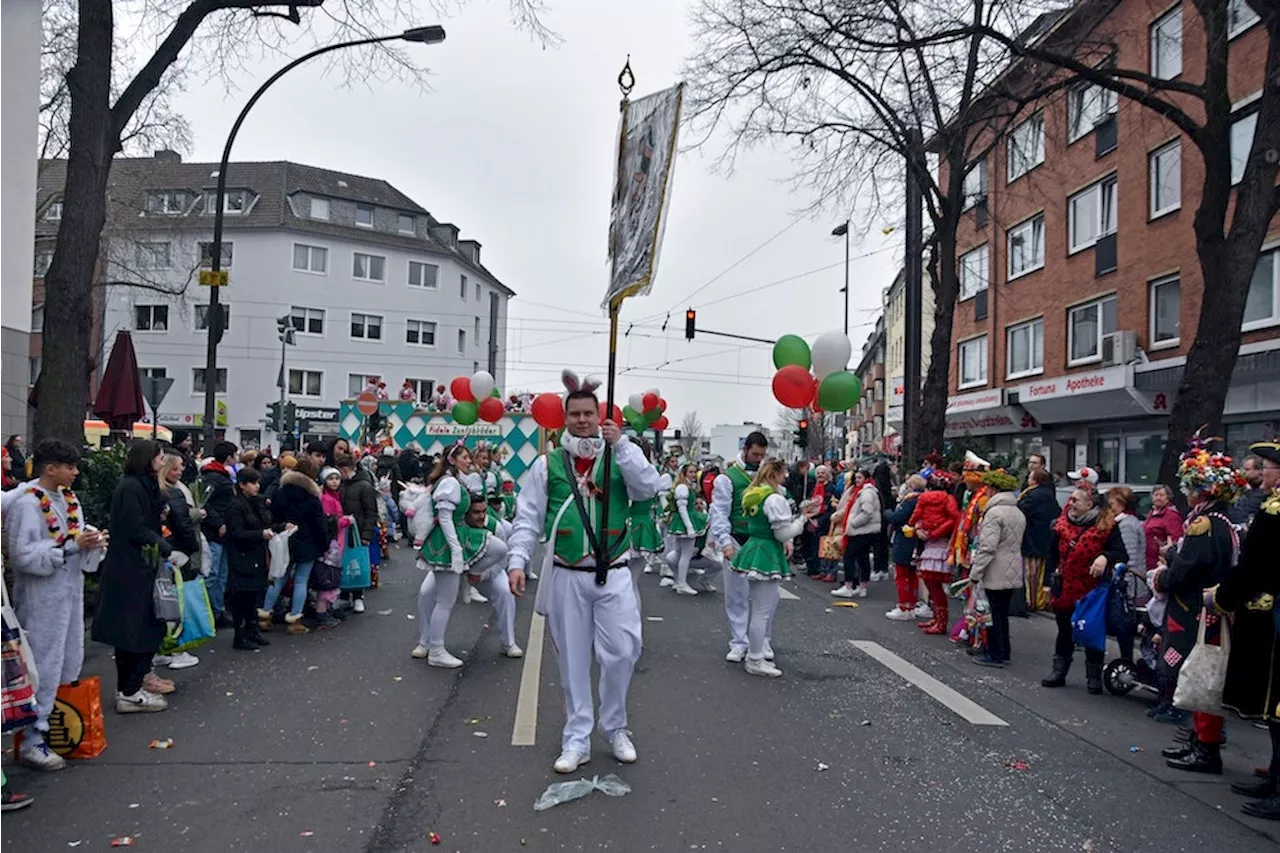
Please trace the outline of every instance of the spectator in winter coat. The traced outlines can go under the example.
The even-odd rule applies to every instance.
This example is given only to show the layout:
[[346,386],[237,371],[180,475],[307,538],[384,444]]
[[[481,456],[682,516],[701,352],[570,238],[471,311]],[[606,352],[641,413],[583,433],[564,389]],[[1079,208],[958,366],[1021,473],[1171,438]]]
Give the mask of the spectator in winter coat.
[[907,477],[904,496],[895,508],[886,513],[886,529],[892,540],[892,557],[894,565],[898,599],[897,607],[887,612],[885,617],[897,621],[914,621],[917,617],[916,610],[919,605],[917,599],[918,575],[915,563],[915,540],[904,535],[902,527],[908,523],[926,486],[926,482],[919,474]]
[[421,482],[424,476],[422,464],[413,448],[404,448],[399,457],[399,479],[404,483]]
[[1022,548],[1022,554],[1026,607],[1027,611],[1042,611],[1048,609],[1048,595],[1046,589],[1046,564],[1049,553],[1052,526],[1061,513],[1055,494],[1052,477],[1042,466],[1031,471],[1028,480],[1028,487],[1024,489],[1018,499],[1018,507],[1023,513],[1026,522]]
[[317,469],[307,455],[296,460],[296,468],[283,474],[271,508],[274,522],[278,524],[291,523],[298,528],[289,541],[291,565],[290,572],[276,580],[267,591],[262,611],[258,612],[260,627],[269,629],[273,609],[291,574],[293,578],[293,593],[290,608],[285,620],[289,633],[304,634],[309,630],[300,622],[307,597],[308,583],[315,561],[327,551],[330,540],[320,499],[320,488],[315,478]]
[[876,540],[883,528],[883,513],[879,492],[867,471],[860,470],[855,473],[852,487],[846,490],[834,515],[838,525],[842,522],[845,539],[845,577],[843,586],[831,591],[833,596],[841,598],[866,597],[872,570],[871,559]]
[[[1127,554],[1133,555],[1145,555],[1145,536],[1142,522],[1137,515],[1137,500],[1131,488],[1118,486],[1107,490],[1106,499],[1115,516]],[[1147,597],[1146,571],[1141,558],[1131,559],[1126,565],[1126,594],[1131,602],[1137,602]],[[1132,663],[1133,657],[1134,632],[1116,635],[1122,657]]]
[[1173,494],[1167,486],[1161,484],[1155,486],[1152,491],[1152,508],[1143,524],[1145,539],[1145,571],[1153,571],[1160,562],[1160,553],[1167,545],[1175,543],[1182,538],[1184,531],[1184,523],[1181,515],[1173,503]]
[[224,603],[228,566],[223,542],[226,531],[226,513],[235,494],[231,468],[237,456],[236,446],[232,443],[223,441],[215,445],[213,458],[201,469],[201,480],[206,488],[208,497],[205,504],[206,516],[202,522],[202,529],[209,544],[211,564],[206,579],[206,586],[216,621],[220,627],[230,627],[230,621],[224,614]]
[[261,476],[254,467],[245,467],[237,481],[237,494],[228,508],[226,546],[229,567],[228,582],[228,601],[234,624],[233,649],[253,651],[271,644],[262,636],[256,615],[259,603],[268,585],[267,544],[285,525],[273,525],[270,512],[259,496]]
[[166,451],[161,464],[160,475],[161,488],[168,500],[168,514],[166,526],[169,530],[168,540],[174,551],[182,553],[190,559],[182,569],[184,579],[193,580],[199,569],[201,553],[198,522],[202,511],[195,509],[189,490],[181,478],[185,468],[182,456],[174,448]]
[[174,430],[172,434],[174,448],[181,454],[184,464],[182,482],[189,485],[197,480],[199,474],[199,467],[193,453],[193,439],[189,431],[183,430]]
[[1010,604],[1023,585],[1022,547],[1026,526],[1024,514],[1018,507],[1016,478],[1001,469],[983,475],[983,483],[995,491],[989,499],[982,519],[978,545],[974,554],[969,578],[975,584],[981,584],[988,598],[992,620],[988,634],[986,654],[974,661],[981,666],[1002,667],[1008,664],[1011,652],[1009,626]]
[[[371,550],[371,567],[373,552],[372,545],[378,533],[378,498],[377,489],[370,473],[359,468],[352,456],[344,455],[337,458],[338,468],[342,477],[341,500],[344,513],[352,517],[364,548]],[[352,601],[354,612],[364,613],[363,590],[344,591],[342,598]]]
[[1242,472],[1249,486],[1231,507],[1229,515],[1231,521],[1238,525],[1247,526],[1255,514],[1260,510],[1263,500],[1272,493],[1263,486],[1263,460],[1254,454],[1248,454],[1242,464]]
[[882,511],[882,524],[873,547],[874,565],[872,579],[887,580],[890,576],[890,565],[889,556],[890,534],[884,517],[896,507],[897,497],[892,480],[893,476],[889,462],[883,459],[873,468],[872,479],[879,493]]

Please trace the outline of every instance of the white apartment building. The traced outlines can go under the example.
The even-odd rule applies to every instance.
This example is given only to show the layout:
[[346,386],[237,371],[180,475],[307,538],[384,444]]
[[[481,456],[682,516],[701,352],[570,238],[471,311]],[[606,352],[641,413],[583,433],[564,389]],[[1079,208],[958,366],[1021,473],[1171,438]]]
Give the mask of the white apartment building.
[[[508,301],[515,294],[482,265],[478,241],[460,240],[457,226],[441,222],[387,182],[288,162],[232,163],[228,171],[222,261],[230,282],[220,293],[226,328],[218,349],[219,433],[247,447],[276,440],[264,426],[267,405],[280,398],[281,349],[277,320],[287,315],[295,330],[295,344],[285,351],[287,395],[313,424],[303,431],[321,435],[336,430],[338,402],[358,396],[371,376],[381,377],[392,400],[408,379],[421,400],[456,376],[487,368],[505,390]],[[131,330],[140,369],[176,380],[159,413],[161,424],[199,428],[205,392],[209,289],[198,284],[199,270],[210,266],[217,163],[183,163],[174,152],[159,152],[152,158],[117,159],[114,164],[102,268],[103,292],[100,321],[104,365],[118,330]],[[42,170],[41,188],[61,185]]]

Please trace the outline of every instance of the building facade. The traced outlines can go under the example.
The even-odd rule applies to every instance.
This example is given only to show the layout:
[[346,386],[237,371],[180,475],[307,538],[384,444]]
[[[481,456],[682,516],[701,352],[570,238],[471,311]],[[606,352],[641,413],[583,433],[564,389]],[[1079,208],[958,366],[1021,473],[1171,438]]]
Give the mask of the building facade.
[[845,459],[855,459],[867,454],[888,452],[885,444],[886,428],[886,329],[885,314],[877,315],[875,327],[863,346],[860,360],[854,372],[862,384],[862,397],[849,414]]
[[[218,432],[247,447],[280,440],[264,426],[267,405],[279,399],[282,372],[287,399],[298,405],[305,434],[337,434],[339,402],[358,396],[372,377],[379,377],[394,400],[407,380],[420,401],[456,376],[487,369],[505,389],[509,289],[481,263],[480,243],[459,238],[458,227],[440,221],[385,181],[284,162],[232,164],[228,170],[221,263],[230,281],[219,293],[224,331],[218,349],[217,377],[206,377],[206,349],[210,323],[209,288],[199,285],[200,271],[210,267],[217,164],[185,163],[171,151],[148,158],[117,159],[113,165],[107,228],[103,243],[100,324],[104,365],[118,330],[131,330],[140,370],[175,380],[158,416],[163,425],[200,428],[207,381],[218,383]],[[57,204],[59,161],[42,165],[43,208]],[[282,347],[279,330],[281,317],[294,329],[294,345]],[[47,238],[57,233],[47,213],[36,221]]]
[[[905,277],[901,269],[890,286],[885,292],[882,305],[885,328],[885,363],[884,372],[887,379],[883,451],[896,455],[900,450],[905,392],[905,365],[906,333],[905,321],[906,299]],[[935,324],[934,315],[935,300],[931,279],[926,271],[922,283],[921,334],[921,368],[918,384],[922,385],[929,366],[931,353],[929,344]]]
[[[1194,337],[1202,300],[1213,296],[1200,274],[1193,223],[1204,171],[1197,149],[1170,122],[1133,103],[1079,82],[1029,107],[966,177],[966,211],[959,230],[960,299],[955,310],[947,433],[952,438],[967,434],[989,436],[995,452],[1021,458],[1032,452],[1046,452],[1052,470],[1061,472],[1085,463],[1099,468],[1104,480],[1146,485],[1155,481],[1184,359]],[[1246,311],[1243,344],[1225,408],[1226,437],[1231,451],[1277,433],[1280,411],[1280,223],[1275,221],[1259,257]],[[1097,26],[1092,39],[1115,42],[1118,67],[1144,69],[1161,78],[1204,79],[1204,32],[1191,4],[1152,5],[1134,0],[1120,0]],[[1266,60],[1267,35],[1247,3],[1231,0],[1229,87],[1235,114],[1230,143],[1233,177],[1238,180],[1250,151]],[[1087,5],[1066,12],[1065,23]]]

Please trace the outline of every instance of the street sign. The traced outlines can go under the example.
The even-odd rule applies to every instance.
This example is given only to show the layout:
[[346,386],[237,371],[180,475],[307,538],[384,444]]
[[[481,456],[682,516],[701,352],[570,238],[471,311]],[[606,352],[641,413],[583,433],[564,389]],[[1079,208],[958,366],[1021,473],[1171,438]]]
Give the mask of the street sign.
[[174,383],[174,379],[170,377],[157,377],[143,374],[140,379],[142,393],[144,398],[154,411],[158,409]]
[[206,287],[225,286],[229,285],[229,274],[227,270],[201,270],[199,274],[199,284]]
[[359,413],[365,416],[371,415],[377,412],[379,407],[378,397],[373,393],[367,391],[361,393],[357,399],[357,409]]

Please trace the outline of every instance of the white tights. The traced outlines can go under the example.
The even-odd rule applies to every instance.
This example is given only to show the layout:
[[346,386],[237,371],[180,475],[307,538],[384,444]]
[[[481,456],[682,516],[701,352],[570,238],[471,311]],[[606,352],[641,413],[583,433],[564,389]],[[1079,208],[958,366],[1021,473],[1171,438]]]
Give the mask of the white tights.
[[764,659],[766,646],[770,636],[773,618],[780,600],[780,581],[750,581],[750,618],[748,628],[748,659],[758,661]]

